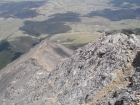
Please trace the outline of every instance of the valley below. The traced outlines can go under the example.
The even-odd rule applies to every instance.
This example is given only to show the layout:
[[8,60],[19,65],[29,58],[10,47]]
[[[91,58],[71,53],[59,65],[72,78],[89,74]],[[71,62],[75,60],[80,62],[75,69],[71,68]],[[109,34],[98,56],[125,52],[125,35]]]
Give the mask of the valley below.
[[[122,0],[117,1],[113,0],[78,0],[74,1],[70,0],[34,0],[28,1],[18,0],[1,0],[0,3],[0,40],[9,43],[8,49],[12,51],[7,50],[5,51],[11,55],[14,53],[22,54],[29,51],[33,46],[39,43],[44,39],[48,39],[52,41],[63,45],[68,47],[72,49],[76,49],[84,45],[93,40],[97,39],[102,36],[103,31],[108,35],[117,33],[122,32],[130,34],[134,33],[135,34],[140,34],[140,2],[137,0],[128,0],[120,1]],[[7,64],[14,60],[9,60],[0,68],[3,68]],[[11,59],[11,57],[7,55],[5,59]],[[3,62],[2,57],[0,57],[2,63]]]

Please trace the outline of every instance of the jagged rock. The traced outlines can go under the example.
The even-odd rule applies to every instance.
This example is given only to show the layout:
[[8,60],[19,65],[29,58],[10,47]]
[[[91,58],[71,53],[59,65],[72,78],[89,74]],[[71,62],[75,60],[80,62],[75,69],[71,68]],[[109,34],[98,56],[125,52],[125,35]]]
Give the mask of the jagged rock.
[[[64,59],[60,61],[57,65],[54,70],[49,71],[45,70],[48,69],[39,62],[38,61],[37,56],[32,58],[27,59],[15,66],[13,64],[9,72],[6,68],[1,72],[0,81],[0,86],[3,84],[2,88],[0,88],[0,95],[1,105],[139,105],[140,97],[140,74],[139,70],[140,66],[140,39],[135,35],[128,36],[123,34],[117,34],[103,37],[95,41],[91,42],[83,47],[76,50],[73,55],[69,58]],[[59,50],[60,54],[63,52]],[[45,58],[50,56],[48,54]],[[43,54],[46,55],[45,51]],[[66,55],[68,54],[62,53]],[[52,65],[51,63],[48,65]]]

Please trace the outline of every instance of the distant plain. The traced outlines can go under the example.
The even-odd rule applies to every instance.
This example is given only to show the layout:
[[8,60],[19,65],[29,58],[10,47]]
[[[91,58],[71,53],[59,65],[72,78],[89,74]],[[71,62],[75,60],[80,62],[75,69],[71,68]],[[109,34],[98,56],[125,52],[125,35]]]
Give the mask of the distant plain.
[[[100,37],[101,37],[103,31],[109,34],[113,34],[117,32],[121,32],[122,29],[132,29],[130,30],[140,29],[140,0],[74,0],[43,0],[45,1],[39,0],[0,0],[0,40],[5,41],[10,45],[6,46],[8,49],[8,53],[14,54],[13,55],[8,63],[17,58],[16,53],[21,54],[26,52],[30,50],[33,46],[37,44],[42,40],[46,38],[58,43],[65,45],[68,47],[75,49],[86,44],[87,43]],[[0,57],[1,61],[4,59],[2,54]],[[3,49],[3,51],[7,51],[7,49]],[[140,34],[139,32],[135,34]],[[0,51],[0,53],[5,54]]]

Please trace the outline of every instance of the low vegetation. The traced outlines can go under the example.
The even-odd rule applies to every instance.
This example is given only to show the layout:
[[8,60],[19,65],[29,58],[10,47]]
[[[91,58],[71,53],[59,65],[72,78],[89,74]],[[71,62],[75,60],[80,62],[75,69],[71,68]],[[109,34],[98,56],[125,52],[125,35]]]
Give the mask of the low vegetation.
[[122,29],[121,32],[127,35],[133,34],[140,35],[140,28],[135,28],[137,29]]
[[19,53],[9,50],[4,50],[0,52],[0,69],[4,68],[5,66],[17,58],[22,54],[20,53]]
[[4,40],[0,42],[0,70],[6,66],[8,64],[19,57],[22,53],[13,51],[14,50],[10,49],[10,45],[9,42],[8,42],[5,40]]

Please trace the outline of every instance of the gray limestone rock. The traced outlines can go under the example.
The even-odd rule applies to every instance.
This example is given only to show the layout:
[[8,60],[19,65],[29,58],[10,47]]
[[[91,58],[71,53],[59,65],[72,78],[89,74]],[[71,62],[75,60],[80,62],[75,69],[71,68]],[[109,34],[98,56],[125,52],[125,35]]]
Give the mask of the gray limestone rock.
[[[132,35],[129,37],[123,34],[117,34],[103,37],[88,44],[83,47],[76,50],[70,58],[62,59],[56,66],[54,70],[48,71],[46,70],[45,66],[41,65],[38,61],[38,59],[33,58],[27,59],[23,62],[22,62],[17,65],[12,65],[11,70],[10,68],[11,73],[9,74],[4,68],[5,72],[1,72],[0,81],[0,85],[2,85],[0,89],[0,105],[139,105],[140,97],[140,39],[138,39],[136,35]],[[57,48],[57,53],[61,53],[62,51]],[[66,57],[68,55],[63,52]],[[48,65],[52,65],[51,63]]]

